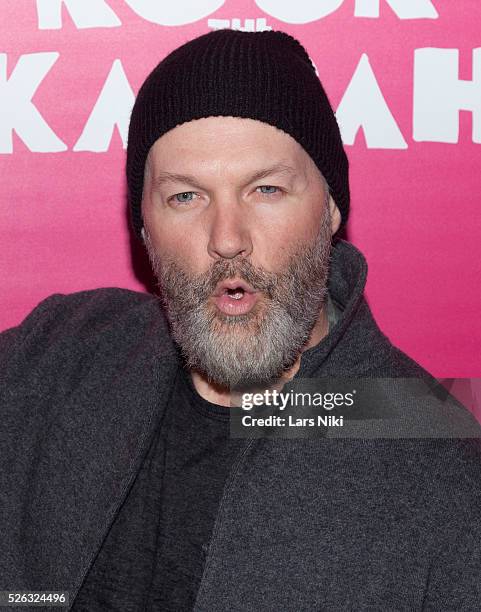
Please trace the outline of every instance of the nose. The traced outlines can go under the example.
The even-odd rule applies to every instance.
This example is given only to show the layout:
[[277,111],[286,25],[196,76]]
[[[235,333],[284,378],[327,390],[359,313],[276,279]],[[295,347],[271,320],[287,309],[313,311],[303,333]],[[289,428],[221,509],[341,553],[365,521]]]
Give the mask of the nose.
[[246,216],[246,212],[242,208],[240,204],[234,200],[230,200],[214,207],[210,223],[209,230],[208,254],[215,259],[223,258],[228,259],[232,259],[238,256],[248,257],[252,252],[252,244],[249,226],[249,220]]

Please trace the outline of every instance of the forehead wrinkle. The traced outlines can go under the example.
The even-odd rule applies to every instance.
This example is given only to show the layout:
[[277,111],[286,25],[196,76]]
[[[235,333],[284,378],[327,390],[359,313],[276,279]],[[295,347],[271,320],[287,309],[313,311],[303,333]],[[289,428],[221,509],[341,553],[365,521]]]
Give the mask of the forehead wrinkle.
[[[198,188],[202,188],[199,179],[193,175],[185,174],[173,173],[165,171],[159,171],[156,175],[153,181],[155,187],[160,187],[167,183],[173,183],[177,182],[189,184]],[[286,174],[294,177],[297,173],[296,169],[284,163],[278,163],[255,172],[246,179],[246,184],[248,184],[274,174]]]

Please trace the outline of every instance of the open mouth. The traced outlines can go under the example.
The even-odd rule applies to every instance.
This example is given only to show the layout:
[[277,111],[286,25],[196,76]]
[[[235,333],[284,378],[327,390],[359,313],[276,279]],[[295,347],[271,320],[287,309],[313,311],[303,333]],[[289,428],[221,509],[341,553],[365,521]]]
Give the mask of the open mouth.
[[244,296],[245,292],[244,289],[240,288],[232,289],[226,289],[225,293],[230,297],[233,299],[237,300],[241,300]]
[[217,288],[214,294],[214,301],[221,312],[233,316],[247,313],[251,311],[259,297],[259,292],[255,290],[247,283],[241,280],[235,279],[223,281],[218,284]]

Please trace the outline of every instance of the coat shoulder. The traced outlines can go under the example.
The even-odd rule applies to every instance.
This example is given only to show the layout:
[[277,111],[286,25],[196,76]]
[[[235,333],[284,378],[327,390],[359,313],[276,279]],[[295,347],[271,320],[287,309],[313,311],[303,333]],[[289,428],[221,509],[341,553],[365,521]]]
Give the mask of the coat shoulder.
[[372,359],[363,373],[366,376],[387,377],[385,378],[398,377],[433,378],[432,374],[411,357],[390,341],[388,337],[379,330],[376,342],[376,352],[379,357],[378,359]]
[[22,353],[26,357],[29,352],[31,356],[39,351],[70,344],[73,350],[78,347],[86,348],[86,345],[103,338],[109,342],[121,344],[127,342],[131,344],[140,339],[150,330],[168,336],[168,326],[162,311],[159,298],[153,295],[121,288],[109,287],[81,291],[69,294],[52,294],[39,303],[18,326],[4,331],[0,335],[0,362],[8,363],[14,355]]

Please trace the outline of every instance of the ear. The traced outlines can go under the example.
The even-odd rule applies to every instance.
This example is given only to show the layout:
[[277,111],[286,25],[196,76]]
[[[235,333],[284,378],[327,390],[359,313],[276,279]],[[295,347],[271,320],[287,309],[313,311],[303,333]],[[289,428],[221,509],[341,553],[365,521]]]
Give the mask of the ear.
[[341,216],[340,212],[331,195],[329,197],[329,205],[331,217],[331,232],[333,236],[338,230],[341,224]]

